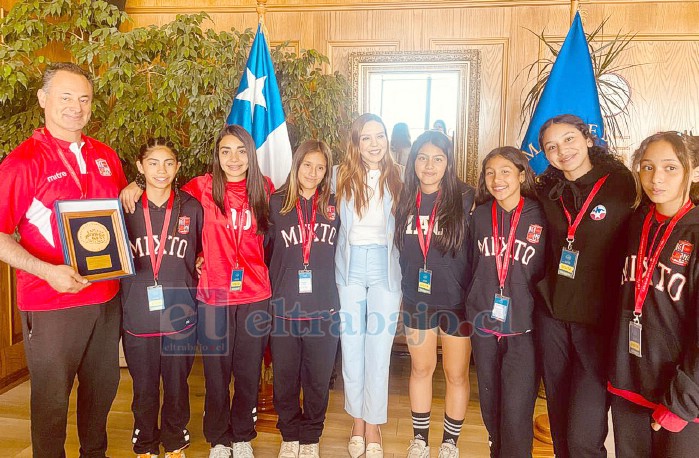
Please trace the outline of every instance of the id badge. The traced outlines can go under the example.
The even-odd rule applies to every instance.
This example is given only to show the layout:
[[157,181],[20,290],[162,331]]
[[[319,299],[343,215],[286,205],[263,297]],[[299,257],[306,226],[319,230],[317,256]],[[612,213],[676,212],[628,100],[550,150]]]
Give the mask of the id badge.
[[237,292],[242,291],[244,272],[245,271],[241,268],[237,269],[233,269],[231,274],[230,291],[233,292]]
[[425,268],[420,268],[418,278],[418,292],[427,294],[431,294],[431,286],[432,274],[431,270],[423,269]]
[[638,357],[642,357],[641,345],[642,339],[642,324],[631,321],[629,323],[629,353],[633,355]]
[[494,300],[491,316],[494,319],[501,322],[505,322],[507,318],[508,310],[510,302],[510,298],[496,293]]
[[576,269],[578,260],[579,251],[574,250],[570,250],[563,248],[559,264],[558,273],[560,275],[573,279],[575,278]]
[[165,306],[163,290],[161,285],[147,286],[147,295],[148,301],[149,311],[159,311],[164,310]]
[[298,273],[299,293],[303,294],[312,293],[312,270],[299,270]]

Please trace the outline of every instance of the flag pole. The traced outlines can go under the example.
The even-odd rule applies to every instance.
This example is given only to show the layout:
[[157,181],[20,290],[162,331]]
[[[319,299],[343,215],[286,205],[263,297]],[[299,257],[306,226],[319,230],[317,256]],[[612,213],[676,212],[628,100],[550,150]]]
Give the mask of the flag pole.
[[266,12],[266,8],[267,0],[257,0],[257,5],[256,9],[258,16],[258,21],[264,25],[264,21]]
[[580,1],[578,0],[571,0],[570,21],[571,25],[573,23],[575,16],[579,9],[579,5]]

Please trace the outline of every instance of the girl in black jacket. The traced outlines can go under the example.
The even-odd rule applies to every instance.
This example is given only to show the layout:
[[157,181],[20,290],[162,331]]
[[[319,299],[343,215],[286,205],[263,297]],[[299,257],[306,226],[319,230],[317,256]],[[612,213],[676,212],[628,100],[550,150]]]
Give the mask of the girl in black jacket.
[[473,282],[466,302],[469,321],[474,324],[473,350],[477,371],[482,416],[488,432],[492,457],[530,457],[533,434],[532,420],[538,385],[534,341],[532,336],[534,307],[540,300],[535,286],[544,274],[544,264],[546,233],[544,216],[536,197],[533,173],[523,153],[514,147],[502,147],[492,151],[484,158],[476,199],[478,206],[474,212],[471,226]]
[[540,130],[539,141],[551,165],[540,177],[537,191],[547,220],[547,262],[545,278],[537,285],[546,306],[537,307],[536,340],[544,378],[554,451],[558,458],[607,457],[604,442],[608,432],[609,397],[606,388],[609,347],[609,339],[618,307],[619,282],[628,223],[635,197],[634,179],[626,166],[609,154],[604,147],[596,145],[596,138],[581,119],[572,115],[561,115],[547,121]]
[[620,315],[613,341],[616,347],[608,391],[613,392],[612,407],[616,457],[697,457],[699,446],[699,268],[695,251],[699,242],[699,210],[694,205],[699,199],[699,138],[671,132],[660,132],[644,140],[633,156],[632,170],[637,183],[637,210],[632,218],[622,278],[622,295]]
[[[265,238],[265,243],[272,286],[271,308],[273,317],[271,340],[274,380],[274,406],[280,418],[277,424],[283,438],[278,458],[317,458],[319,454],[319,443],[329,399],[329,385],[339,340],[339,300],[335,280],[334,260],[336,239],[339,222],[334,199],[330,192],[330,170],[332,166],[332,155],[327,145],[320,141],[310,140],[302,143],[294,153],[291,170],[286,182],[270,199],[270,228]],[[298,404],[303,389],[303,410]]]
[[[133,448],[138,457],[158,457],[161,442],[168,458],[185,458],[183,449],[189,445],[190,437],[187,427],[190,416],[188,377],[193,363],[196,340],[197,309],[196,304],[197,275],[195,266],[197,256],[201,251],[203,212],[200,203],[187,194],[178,192],[172,185],[180,165],[171,143],[162,140],[153,140],[141,148],[136,166],[145,179],[146,189],[134,213],[125,215],[135,268],[135,275],[121,280],[121,294],[123,306],[123,346],[128,368],[133,380],[134,395],[132,409],[134,416]],[[163,400],[161,411],[160,392],[161,377],[163,384]],[[162,419],[158,428],[159,412]]]
[[403,309],[402,313],[408,347],[411,355],[410,398],[414,436],[408,451],[408,458],[429,457],[428,436],[432,397],[432,377],[437,361],[437,341],[439,335],[442,345],[442,358],[446,379],[444,434],[439,451],[439,458],[456,458],[460,454],[456,445],[464,418],[469,395],[468,364],[470,357],[470,329],[466,323],[464,301],[469,279],[470,268],[467,263],[466,249],[469,245],[467,235],[475,191],[457,178],[452,143],[445,134],[435,131],[428,131],[419,136],[412,146],[405,172],[405,181],[396,215],[395,245],[400,251],[400,263],[402,274]]

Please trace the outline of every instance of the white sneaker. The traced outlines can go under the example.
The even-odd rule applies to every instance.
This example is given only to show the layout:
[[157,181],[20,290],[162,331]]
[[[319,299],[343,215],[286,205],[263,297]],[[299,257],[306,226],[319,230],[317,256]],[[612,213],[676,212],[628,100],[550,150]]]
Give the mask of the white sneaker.
[[446,443],[442,443],[439,449],[439,453],[438,458],[459,458],[459,449],[453,444],[444,442]]
[[283,441],[279,451],[278,458],[297,458],[299,455],[299,441],[288,441],[290,442]]
[[209,458],[230,458],[232,453],[231,448],[221,444],[217,444],[217,445],[210,449]]
[[232,445],[232,458],[254,458],[253,449],[250,442],[246,441],[247,442],[234,442]]
[[418,439],[412,439],[408,451],[407,458],[430,458],[430,450],[425,441]]
[[300,452],[298,456],[300,458],[319,458],[319,446],[318,442],[313,444],[304,444],[300,446]]

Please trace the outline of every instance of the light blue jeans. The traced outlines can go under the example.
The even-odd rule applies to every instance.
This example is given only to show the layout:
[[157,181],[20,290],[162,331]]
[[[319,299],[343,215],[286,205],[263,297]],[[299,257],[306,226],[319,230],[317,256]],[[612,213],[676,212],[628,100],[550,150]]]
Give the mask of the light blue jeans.
[[351,246],[348,285],[338,285],[340,302],[342,362],[345,398],[345,409],[353,418],[360,418],[371,424],[384,424],[387,420],[389,367],[391,351],[399,313],[401,292],[388,290],[387,264],[388,256],[386,246],[368,245],[366,246]]

